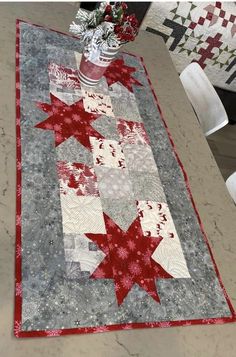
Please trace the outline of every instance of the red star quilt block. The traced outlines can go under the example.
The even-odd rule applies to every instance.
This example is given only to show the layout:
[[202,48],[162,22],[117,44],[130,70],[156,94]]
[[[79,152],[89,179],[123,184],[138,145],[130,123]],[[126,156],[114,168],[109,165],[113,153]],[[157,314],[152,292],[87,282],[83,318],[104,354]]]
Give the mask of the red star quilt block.
[[132,76],[137,70],[135,67],[126,66],[123,59],[118,59],[111,62],[104,75],[105,75],[107,82],[109,86],[117,82],[119,82],[131,92],[133,92],[132,84],[133,85],[134,84],[140,86],[142,86],[142,84]]
[[83,145],[87,148],[91,150],[90,140],[90,136],[97,137],[95,138],[101,139],[104,137],[92,127],[91,123],[101,116],[98,114],[94,114],[86,112],[83,105],[83,101],[81,100],[71,105],[66,104],[56,97],[50,93],[51,104],[45,103],[38,103],[38,107],[48,114],[48,118],[43,121],[34,127],[46,130],[53,130],[55,137],[55,146],[59,145],[69,138],[73,136]]
[[143,289],[155,300],[160,303],[160,300],[157,292],[156,279],[169,279],[173,277],[168,273],[156,262],[152,258],[152,254],[159,245],[162,239],[161,237],[153,238],[154,237],[145,238],[140,225],[139,218],[135,219],[126,232],[122,230],[108,216],[104,214],[106,229],[106,234],[85,234],[88,238],[96,243],[100,249],[104,252],[106,256],[90,277],[94,279],[114,279],[115,291],[118,305],[122,304],[123,301],[135,283]]

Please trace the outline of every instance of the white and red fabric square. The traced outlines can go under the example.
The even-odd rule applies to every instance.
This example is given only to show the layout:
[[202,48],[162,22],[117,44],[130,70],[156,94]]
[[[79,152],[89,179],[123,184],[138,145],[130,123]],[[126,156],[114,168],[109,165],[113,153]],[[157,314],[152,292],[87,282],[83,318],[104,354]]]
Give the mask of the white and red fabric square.
[[123,144],[138,144],[145,145],[150,143],[146,132],[143,123],[137,122],[128,121],[121,119],[119,119],[117,123],[117,127],[120,137],[120,142]]
[[107,95],[97,92],[96,92],[92,89],[85,89],[83,86],[82,88],[83,102],[85,110],[86,111],[90,113],[98,114],[102,114],[107,116],[114,117],[113,109],[110,97]]
[[190,276],[179,238],[172,218],[167,203],[162,202],[144,201],[137,201],[137,205],[139,217],[143,233],[147,237],[161,237],[162,239],[158,247],[153,253],[152,258],[157,262],[171,275],[176,278],[190,278]]
[[95,137],[90,137],[90,141],[92,149],[93,154],[94,164],[96,166],[102,166],[111,167],[115,168],[122,169],[126,167],[125,159],[122,147],[116,140],[99,139]]

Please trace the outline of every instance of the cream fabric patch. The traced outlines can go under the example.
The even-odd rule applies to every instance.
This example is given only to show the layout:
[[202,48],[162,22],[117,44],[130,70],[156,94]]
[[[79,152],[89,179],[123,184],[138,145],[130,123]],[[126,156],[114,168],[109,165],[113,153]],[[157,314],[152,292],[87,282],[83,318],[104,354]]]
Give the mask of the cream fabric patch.
[[104,166],[108,167],[119,168],[121,169],[126,167],[124,154],[121,146],[117,141],[113,140],[102,139],[98,139],[94,137],[90,137],[90,141],[93,151],[94,166]]
[[106,233],[104,222],[103,215],[102,207],[100,198],[95,197],[91,196],[78,196],[74,190],[70,190],[65,194],[60,194],[61,202],[62,215],[63,227],[63,233],[65,234],[76,233],[80,234],[85,233]]
[[101,93],[97,93],[91,89],[84,89],[82,86],[82,91],[83,101],[84,107],[87,112],[95,114],[100,114],[112,117],[114,117],[113,109],[110,97],[107,95]]
[[152,258],[158,263],[170,274],[175,278],[190,278],[190,276],[177,232],[167,204],[162,202],[144,201],[138,201],[137,205],[141,224],[144,235],[152,237],[156,237],[160,236],[163,238],[158,247],[153,253]]

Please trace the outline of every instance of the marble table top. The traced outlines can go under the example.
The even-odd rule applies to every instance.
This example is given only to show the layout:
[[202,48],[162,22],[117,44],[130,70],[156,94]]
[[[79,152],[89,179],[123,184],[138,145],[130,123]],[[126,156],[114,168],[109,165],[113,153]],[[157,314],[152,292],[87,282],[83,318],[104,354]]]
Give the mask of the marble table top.
[[[13,335],[14,267],[15,213],[15,72],[14,64],[15,18],[24,15],[23,9],[11,11],[10,6],[0,5],[1,9],[5,15],[1,24],[0,39],[2,46],[0,65],[0,84],[1,88],[0,107],[0,124],[1,146],[0,157],[2,170],[0,178],[1,182],[0,201],[1,246],[0,255],[0,314],[1,318],[0,329],[0,345],[5,357],[12,356],[97,356],[166,356],[235,356],[235,342],[236,324],[230,324],[219,326],[194,326],[165,329],[156,329],[121,331],[92,335],[71,336],[47,339],[27,339],[17,340]],[[226,189],[225,184],[192,109],[185,94],[162,38],[142,31],[136,41],[126,46],[126,50],[143,56],[155,90],[158,96],[161,107],[181,160],[188,174],[192,192],[226,289],[234,305],[236,298],[236,266],[235,262],[236,250],[235,234],[236,230],[236,209]],[[30,4],[26,13],[26,20],[40,23],[39,15],[34,17],[34,12],[41,7]],[[55,26],[55,18],[51,14],[44,18],[44,25]],[[57,29],[65,31],[68,22],[58,21]],[[59,5],[56,13],[58,17],[62,18],[63,5]],[[48,13],[48,8],[44,7],[44,14]],[[72,12],[75,8],[66,7]]]

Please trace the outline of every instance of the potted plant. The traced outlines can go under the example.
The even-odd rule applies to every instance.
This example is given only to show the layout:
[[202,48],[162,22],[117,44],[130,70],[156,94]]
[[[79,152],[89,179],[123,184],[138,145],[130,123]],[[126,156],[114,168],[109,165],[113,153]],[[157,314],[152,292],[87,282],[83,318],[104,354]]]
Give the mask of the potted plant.
[[134,14],[130,15],[127,14],[127,4],[123,2],[116,2],[113,6],[106,2],[102,2],[98,8],[91,12],[80,9],[77,14],[78,24],[74,22],[70,25],[70,31],[78,37],[84,44],[84,49],[80,65],[79,72],[80,79],[82,83],[89,86],[93,86],[97,84],[103,75],[105,71],[123,44],[134,40],[138,32],[138,22]]

